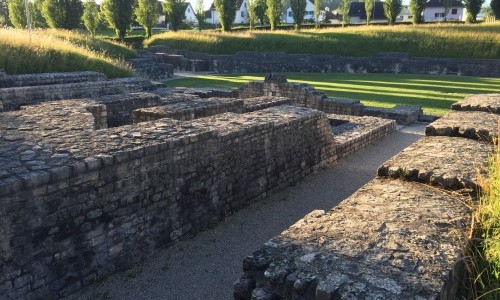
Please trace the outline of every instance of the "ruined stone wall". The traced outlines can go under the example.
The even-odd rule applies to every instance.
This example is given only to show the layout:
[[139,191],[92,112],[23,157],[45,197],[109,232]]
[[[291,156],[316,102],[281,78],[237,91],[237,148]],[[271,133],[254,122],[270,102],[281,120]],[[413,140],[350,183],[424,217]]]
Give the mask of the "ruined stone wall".
[[108,95],[97,97],[96,101],[106,106],[107,108],[107,121],[109,127],[115,127],[134,123],[132,122],[132,112],[136,109],[161,105],[162,101],[158,95],[151,93],[141,92],[139,93],[133,93],[113,95]]
[[122,79],[118,79],[102,81],[93,81],[37,86],[29,86],[5,88],[0,88],[0,101],[3,105],[4,112],[19,109],[20,106],[36,104],[41,102],[62,99],[66,99],[92,97],[103,95],[116,94],[127,92],[138,92],[151,89],[152,85],[150,81],[142,78],[126,78]]
[[[335,149],[331,132],[326,116],[318,111],[290,106],[282,106],[242,115],[229,113],[218,116],[186,122],[167,119],[95,131],[95,116],[83,108],[66,110],[54,108],[55,102],[1,114],[0,142],[3,152],[0,162],[0,263],[0,298],[57,298],[69,294],[109,273],[127,268],[175,240],[203,229],[249,202],[277,191],[335,159]],[[73,101],[70,106],[75,107],[83,101]]]
[[[149,50],[154,53],[160,53],[167,56],[179,56],[178,61],[193,59],[207,61],[209,70],[218,73],[257,73],[280,72],[363,73],[426,74],[434,74],[491,77],[500,77],[500,59],[476,59],[442,58],[412,57],[409,53],[379,53],[369,57],[346,57],[331,55],[290,54],[279,52],[256,52],[246,51],[238,52],[233,55],[210,55],[202,53],[170,48],[163,46],[154,46]],[[184,65],[180,64],[178,68],[182,69]]]
[[13,75],[6,75],[3,77],[0,76],[0,88],[15,87],[48,85],[59,84],[94,81],[102,81],[107,79],[105,75],[97,72],[86,71],[84,72],[74,72],[52,73],[25,74]]

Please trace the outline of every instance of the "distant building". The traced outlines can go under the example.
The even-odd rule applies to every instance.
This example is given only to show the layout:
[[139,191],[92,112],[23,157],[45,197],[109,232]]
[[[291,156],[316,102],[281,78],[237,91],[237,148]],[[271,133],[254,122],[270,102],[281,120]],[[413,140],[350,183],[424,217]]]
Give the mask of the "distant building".
[[[319,22],[330,22],[328,23],[334,22],[335,16],[328,7],[323,7],[320,11],[319,17],[318,18]],[[311,0],[307,0],[306,5],[304,20],[304,22],[315,22],[314,9],[314,4]],[[282,22],[288,24],[294,24],[293,12],[291,7],[287,7],[284,12],[282,16]]]
[[400,13],[396,19],[396,22],[412,22],[413,18],[413,17],[408,6],[403,6]]
[[[192,24],[197,24],[198,22],[196,17],[195,12],[190,2],[186,2],[184,12],[185,10],[185,17],[184,22]],[[168,25],[170,24],[166,24],[166,19],[165,14],[163,10],[163,8],[161,8],[160,12],[160,16],[158,21],[158,25],[168,28],[169,27]]]
[[[236,6],[237,6],[237,10],[235,16],[235,18],[233,24],[246,24],[249,22],[248,15],[248,5],[246,0],[238,0]],[[217,11],[216,11],[214,3],[212,3],[209,10],[205,11],[205,18],[207,23],[212,24],[218,24],[220,23],[218,17]]]
[[[348,12],[349,18],[349,22],[353,24],[361,24],[366,23],[366,17],[365,2],[352,2],[350,6],[349,13]],[[387,18],[386,18],[384,13],[383,2],[378,1],[374,2],[374,6],[372,14],[371,23],[380,23],[387,22]]]
[[465,20],[465,11],[462,2],[457,0],[452,0],[451,6],[449,11],[445,18],[445,9],[443,5],[443,0],[430,0],[426,5],[423,13],[425,22],[446,21],[444,20],[453,21],[461,21]]

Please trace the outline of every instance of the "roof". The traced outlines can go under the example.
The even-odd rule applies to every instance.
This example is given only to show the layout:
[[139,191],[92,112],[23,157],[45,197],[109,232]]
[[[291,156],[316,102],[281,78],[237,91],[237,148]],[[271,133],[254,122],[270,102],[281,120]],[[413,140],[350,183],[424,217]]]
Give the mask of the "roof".
[[[443,2],[443,0],[429,0],[431,1],[427,2],[426,7],[444,7]],[[455,0],[451,0],[451,4],[450,7],[463,7],[463,5],[461,1]]]
[[[348,13],[349,17],[358,17],[361,19],[366,19],[366,15],[365,6],[364,2],[352,2]],[[373,14],[372,16],[372,20],[385,20],[386,18],[384,11],[383,4],[383,2],[377,1],[374,4]]]

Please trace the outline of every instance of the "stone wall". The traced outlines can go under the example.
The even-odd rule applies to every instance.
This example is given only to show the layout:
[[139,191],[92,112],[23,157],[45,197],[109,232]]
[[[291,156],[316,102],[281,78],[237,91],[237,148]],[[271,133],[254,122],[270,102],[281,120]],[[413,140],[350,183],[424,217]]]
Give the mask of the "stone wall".
[[50,102],[0,114],[0,145],[2,149],[0,160],[0,195],[2,203],[0,211],[0,298],[17,299],[57,298],[68,294],[115,271],[126,269],[179,238],[196,233],[251,201],[271,194],[336,159],[335,147],[327,117],[318,111],[290,106],[282,106],[245,114],[227,114],[186,122],[169,119],[99,130],[95,120],[106,120],[104,113],[92,114],[86,107],[103,105],[85,100],[67,102]]
[[[369,57],[346,57],[330,55],[288,54],[280,52],[238,52],[233,55],[213,55],[170,48],[162,46],[153,46],[149,51],[168,57],[178,56],[177,61],[187,61],[191,59],[202,60],[207,62],[209,70],[218,73],[259,73],[282,72],[295,72],[376,73],[454,75],[490,77],[500,77],[500,59],[463,59],[414,57],[407,53],[379,53]],[[178,68],[182,70],[184,66],[180,64]]]
[[91,81],[61,84],[57,84],[38,86],[28,86],[5,88],[0,88],[0,101],[3,105],[5,111],[18,110],[20,106],[36,104],[41,102],[62,99],[83,98],[92,97],[129,92],[141,92],[152,88],[153,86],[149,80],[138,78],[125,78],[123,79],[118,79],[102,81]]
[[17,75],[8,75],[0,76],[0,88],[45,85],[60,84],[81,82],[94,81],[101,81],[106,80],[106,76],[102,73],[86,71],[87,72],[74,72],[52,73],[21,74]]
[[[465,270],[464,259],[469,241],[471,218],[471,197],[477,196],[479,185],[479,175],[486,175],[486,161],[492,145],[479,140],[473,135],[455,135],[453,131],[442,131],[442,136],[427,136],[409,147],[382,165],[377,172],[380,177],[371,181],[330,211],[313,211],[279,235],[273,238],[243,261],[243,275],[234,285],[234,298],[238,300],[291,299],[458,299],[457,291],[462,282]],[[484,104],[480,96],[469,98],[458,106],[481,111],[480,116],[474,111],[465,111],[460,119],[467,121],[467,129],[477,132],[492,120],[496,121],[499,115],[483,112],[486,105],[494,111],[500,107],[500,95],[496,95]],[[440,128],[435,124],[430,124],[430,128]]]

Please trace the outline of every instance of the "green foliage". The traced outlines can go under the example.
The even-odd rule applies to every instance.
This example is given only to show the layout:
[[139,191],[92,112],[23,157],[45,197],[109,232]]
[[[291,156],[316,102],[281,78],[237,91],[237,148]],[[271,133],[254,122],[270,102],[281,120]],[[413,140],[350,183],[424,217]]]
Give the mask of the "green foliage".
[[424,11],[427,0],[410,0],[410,11],[413,17],[412,22],[414,25],[423,23],[424,22],[423,17],[423,11]]
[[87,0],[84,4],[84,9],[82,17],[82,20],[85,27],[89,32],[92,36],[95,36],[96,31],[100,23],[100,16],[97,5],[94,0]]
[[401,11],[402,7],[402,0],[386,0],[384,3],[383,8],[384,6],[384,12],[389,24],[390,25],[394,25],[397,17]]
[[44,17],[43,18],[42,9],[44,0],[35,0],[32,2],[30,2],[30,10],[31,24],[32,28],[47,28],[48,26],[46,21]]
[[276,27],[280,22],[281,15],[283,10],[283,4],[282,0],[266,0],[267,9],[266,14],[269,20],[270,25],[272,31],[276,29]]
[[101,5],[101,12],[104,18],[111,28],[115,30],[116,35],[121,39],[125,37],[127,29],[129,28],[132,21],[133,10],[134,4],[134,0],[104,0]]
[[83,6],[81,0],[44,0],[42,6],[42,14],[46,21],[49,27],[54,28],[74,29],[80,27],[81,19],[83,11]]
[[152,33],[152,29],[158,22],[159,15],[158,4],[157,0],[138,0],[137,3],[138,4],[135,10],[136,19],[139,24],[145,29],[147,38],[151,37]]
[[155,35],[145,42],[146,46],[157,45],[166,45],[172,48],[189,50],[214,54],[230,54],[240,51],[260,51],[315,54],[331,54],[347,56],[370,56],[378,52],[408,52],[414,56],[457,58],[481,58],[500,59],[500,22],[477,25],[451,24],[443,25],[428,24],[417,26],[410,25],[390,26],[365,26],[341,28],[332,28],[319,30],[283,31],[274,32],[264,31],[222,33],[205,31],[201,34],[190,32],[167,32]]
[[491,8],[496,19],[499,20],[500,20],[500,0],[491,0],[490,5]]
[[351,1],[352,0],[341,0],[340,3],[339,10],[342,16],[342,27],[346,26],[344,25],[348,23],[349,23],[349,15],[348,15],[350,7]]
[[369,25],[372,18],[374,6],[375,0],[365,0],[364,3],[366,15],[366,24]]
[[255,0],[248,0],[248,14],[249,26],[250,30],[253,30],[257,22],[257,18],[255,10],[257,3],[257,1]]
[[26,16],[25,1],[23,0],[9,0],[8,3],[8,7],[9,17],[12,24],[15,28],[20,28],[20,29],[28,27],[27,26]]
[[4,69],[7,73],[14,74],[49,72],[82,71],[87,70],[101,72],[110,77],[124,77],[133,75],[131,69],[123,63],[122,59],[113,58],[108,54],[108,50],[114,48],[118,47],[112,43],[98,39],[72,31],[56,30],[49,29],[32,31],[16,29],[0,29],[0,69]]
[[[462,99],[469,94],[479,94],[487,91],[500,92],[500,78],[490,78],[432,75],[382,74],[357,74],[335,73],[287,73],[288,82],[299,83],[305,83],[310,85],[332,97],[347,98],[359,100],[366,105],[382,107],[391,107],[396,104],[421,105],[425,113],[442,115],[448,112],[452,103]],[[206,75],[190,78],[171,80],[165,84],[169,87],[204,87],[235,88],[249,81],[262,80],[265,74],[227,74],[225,75]]]
[[267,18],[266,14],[267,10],[267,5],[266,0],[254,0],[255,2],[255,9],[254,7],[255,14],[261,25],[263,25],[267,22]]
[[320,28],[320,23],[319,18],[321,10],[321,0],[314,0],[314,12],[315,24],[315,28],[318,29]]
[[292,12],[295,26],[296,30],[298,30],[303,22],[306,11],[306,8],[307,0],[290,0],[290,5]]
[[9,25],[10,21],[9,16],[8,1],[6,0],[0,0],[0,27],[3,27]]
[[464,0],[464,7],[467,11],[466,22],[469,23],[475,23],[477,20],[477,16],[480,11],[483,4],[485,0]]
[[218,18],[222,28],[222,31],[230,31],[231,29],[232,24],[234,21],[237,9],[236,4],[237,0],[215,0],[214,3],[218,16]]
[[447,21],[447,17],[452,5],[453,1],[454,0],[442,0],[442,4],[444,9],[444,19],[445,23]]
[[166,0],[163,5],[164,13],[165,13],[166,23],[170,23],[170,29],[174,31],[178,31],[182,26],[183,21],[185,18],[185,5],[186,5],[184,0]]
[[197,0],[196,6],[195,9],[195,15],[198,22],[198,30],[201,31],[206,25],[206,20],[205,15],[204,4],[203,0]]

